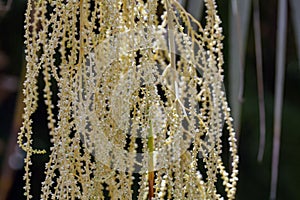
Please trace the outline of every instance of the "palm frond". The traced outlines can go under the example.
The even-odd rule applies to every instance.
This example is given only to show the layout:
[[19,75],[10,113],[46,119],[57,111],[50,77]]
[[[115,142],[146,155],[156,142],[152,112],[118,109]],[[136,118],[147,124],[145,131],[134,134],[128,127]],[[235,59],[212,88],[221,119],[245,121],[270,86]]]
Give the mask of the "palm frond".
[[204,1],[202,0],[190,0],[187,2],[189,2],[186,8],[188,12],[194,16],[197,20],[201,19],[202,14],[204,6]]
[[278,168],[279,162],[280,142],[281,128],[282,112],[283,98],[284,86],[285,62],[286,42],[287,20],[287,0],[279,0],[278,9],[277,33],[276,56],[276,69],[275,92],[274,116],[274,131],[273,144],[272,161],[272,165],[271,184],[270,199],[276,199],[277,184],[278,178]]
[[290,2],[292,13],[293,22],[295,35],[295,39],[297,44],[298,56],[298,64],[300,68],[300,11],[299,13],[300,5],[300,1],[298,0],[291,0]]
[[230,95],[229,100],[231,104],[233,116],[235,120],[235,127],[238,133],[239,131],[241,104],[243,94],[244,76],[244,62],[246,42],[249,25],[250,10],[251,0],[238,1],[236,0],[231,0],[230,17],[230,27],[229,40],[230,48],[229,52],[230,56],[229,61],[229,65],[230,87],[229,85]]
[[258,156],[257,158],[259,162],[261,162],[263,158],[265,146],[266,129],[265,114],[265,105],[264,94],[263,73],[263,68],[262,47],[260,23],[260,11],[259,0],[254,0],[253,3],[254,3],[253,14],[254,31],[255,41],[256,63],[257,73],[257,84],[258,90],[259,106],[260,128],[260,138]]

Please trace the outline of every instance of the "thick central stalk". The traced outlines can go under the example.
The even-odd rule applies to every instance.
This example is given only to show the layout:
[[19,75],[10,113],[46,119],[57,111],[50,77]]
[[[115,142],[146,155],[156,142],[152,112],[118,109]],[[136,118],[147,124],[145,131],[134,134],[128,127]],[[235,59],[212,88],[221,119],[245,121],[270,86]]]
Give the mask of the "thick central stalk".
[[148,165],[148,178],[149,192],[148,199],[151,200],[154,195],[154,155],[153,157],[154,149],[154,138],[153,131],[152,122],[153,121],[149,120],[149,124],[150,126],[148,132],[148,145],[147,143],[149,156]]

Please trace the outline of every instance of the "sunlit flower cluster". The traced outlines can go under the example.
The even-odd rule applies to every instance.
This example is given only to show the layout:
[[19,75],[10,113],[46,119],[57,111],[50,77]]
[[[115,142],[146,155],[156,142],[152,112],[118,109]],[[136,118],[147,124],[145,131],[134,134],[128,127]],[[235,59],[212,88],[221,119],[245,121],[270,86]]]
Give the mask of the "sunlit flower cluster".
[[[48,115],[48,125],[52,143],[49,159],[45,166],[45,179],[42,183],[42,193],[40,199],[183,199],[222,199],[222,193],[226,194],[228,199],[234,199],[236,191],[238,160],[234,129],[223,85],[222,31],[214,0],[205,0],[206,10],[206,19],[204,27],[188,13],[174,0],[107,0],[99,1],[83,0],[77,1],[51,0],[33,1],[29,0],[26,15],[25,27],[27,72],[24,84],[25,106],[22,128],[18,138],[19,144],[27,153],[25,160],[25,196],[30,199],[31,156],[36,153],[44,153],[44,150],[37,150],[32,147],[32,114],[37,110],[38,92],[37,80],[41,72],[44,78],[44,97]],[[230,160],[231,164],[227,170],[223,163],[221,138],[224,126],[227,128]],[[223,181],[223,187],[217,187],[219,181]]]

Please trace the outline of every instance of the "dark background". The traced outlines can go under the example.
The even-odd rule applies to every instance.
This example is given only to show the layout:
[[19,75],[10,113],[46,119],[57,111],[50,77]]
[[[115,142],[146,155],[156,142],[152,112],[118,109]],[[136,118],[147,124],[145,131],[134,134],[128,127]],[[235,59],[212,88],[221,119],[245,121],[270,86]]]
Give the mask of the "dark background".
[[[245,62],[245,91],[242,109],[239,147],[240,161],[240,170],[238,186],[237,199],[241,200],[264,199],[269,199],[271,175],[271,167],[273,132],[273,116],[275,69],[277,4],[275,0],[265,0],[260,2],[263,55],[263,63],[266,115],[266,123],[267,133],[264,159],[260,164],[257,160],[259,137],[259,117],[255,59],[254,35],[252,25],[249,29]],[[15,144],[9,144],[9,137],[14,138],[17,132],[16,125],[21,114],[16,108],[16,103],[21,97],[18,92],[22,81],[21,74],[25,67],[23,39],[24,32],[23,25],[26,0],[14,0],[10,11],[0,17],[0,165],[1,169],[0,180],[7,174],[4,169],[7,152],[12,149],[14,161],[10,160],[11,165],[15,167],[14,174],[8,181],[12,181],[12,187],[9,191],[7,200],[24,199],[23,182],[22,157],[24,153],[16,148]],[[297,56],[295,41],[296,36],[291,21],[289,20],[287,28],[286,68],[284,102],[283,108],[281,142],[277,199],[300,199],[299,185],[300,175],[300,133],[298,125],[300,125],[300,66]],[[35,121],[34,134],[34,146],[49,149],[49,139],[47,132],[43,104],[40,104],[41,109],[33,116]],[[224,34],[225,81],[228,88],[229,26],[229,1],[218,1],[219,13],[223,22]],[[37,200],[40,189],[40,183],[43,179],[44,163],[47,159],[47,155],[34,155],[33,163],[32,193]],[[4,182],[1,187],[7,186],[10,182]],[[11,87],[7,87],[3,82],[8,83]],[[252,15],[249,22],[252,24]]]

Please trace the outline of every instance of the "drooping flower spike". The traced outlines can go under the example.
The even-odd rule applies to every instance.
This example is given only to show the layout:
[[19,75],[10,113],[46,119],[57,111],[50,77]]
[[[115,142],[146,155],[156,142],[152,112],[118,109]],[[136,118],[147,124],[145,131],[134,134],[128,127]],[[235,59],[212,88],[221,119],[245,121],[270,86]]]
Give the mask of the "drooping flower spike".
[[[36,153],[44,153],[44,150],[35,150],[32,146],[32,114],[37,110],[38,92],[37,80],[41,72],[44,78],[44,97],[48,115],[48,124],[52,145],[48,162],[45,167],[45,179],[42,183],[41,199],[222,199],[221,189],[216,186],[219,179],[223,182],[223,187],[228,199],[235,199],[238,170],[238,160],[234,129],[223,85],[222,29],[214,0],[205,0],[206,10],[206,19],[204,27],[188,13],[174,0],[113,0],[93,1],[89,0],[71,1],[53,0],[33,1],[29,0],[26,15],[25,27],[27,72],[24,84],[25,106],[22,126],[18,141],[21,148],[27,152],[25,160],[25,195],[30,199],[31,156]],[[224,125],[228,130],[229,152],[231,164],[230,169],[226,169],[222,160],[222,143],[221,139]]]

